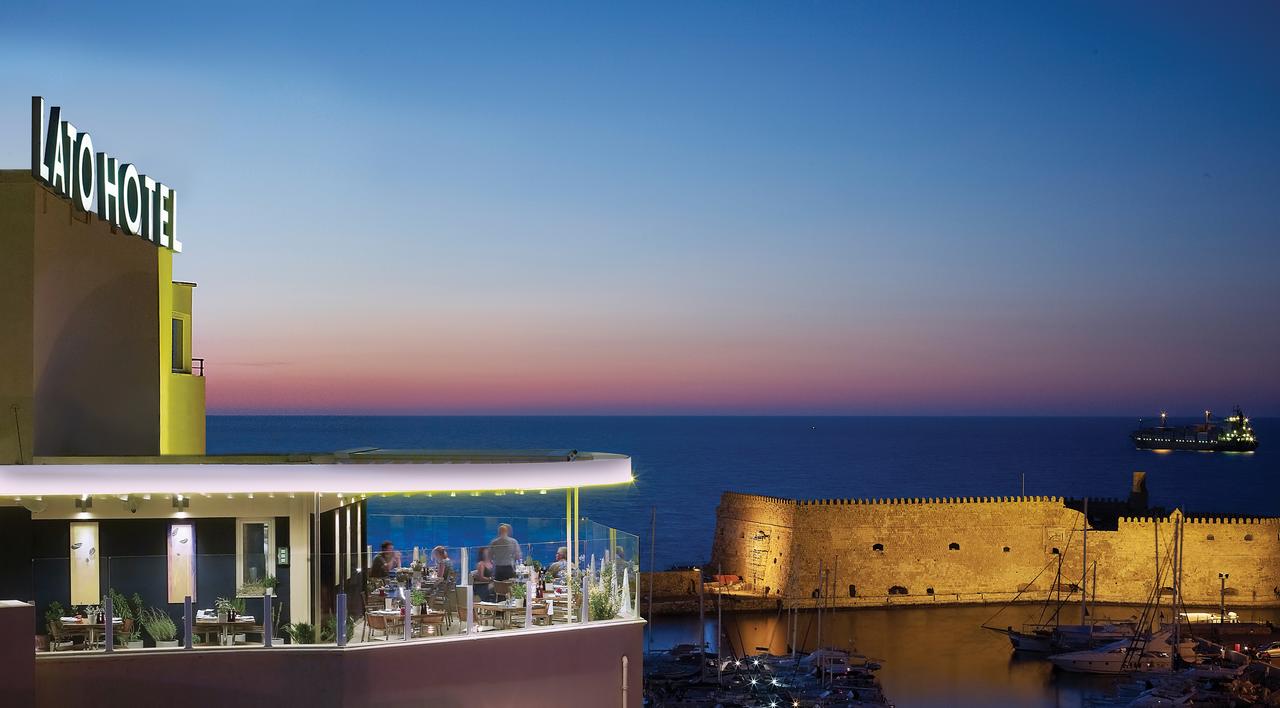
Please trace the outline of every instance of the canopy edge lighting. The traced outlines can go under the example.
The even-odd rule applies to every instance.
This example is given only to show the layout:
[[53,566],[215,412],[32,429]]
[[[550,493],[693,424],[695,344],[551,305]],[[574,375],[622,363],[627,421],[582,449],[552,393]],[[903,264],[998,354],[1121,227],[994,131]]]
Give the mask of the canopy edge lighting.
[[631,459],[626,456],[610,456],[605,458],[555,462],[471,462],[467,464],[350,462],[335,463],[225,464],[57,464],[0,466],[0,496],[45,495],[118,495],[155,493],[210,494],[261,493],[380,494],[430,492],[533,490],[620,485],[633,482]]

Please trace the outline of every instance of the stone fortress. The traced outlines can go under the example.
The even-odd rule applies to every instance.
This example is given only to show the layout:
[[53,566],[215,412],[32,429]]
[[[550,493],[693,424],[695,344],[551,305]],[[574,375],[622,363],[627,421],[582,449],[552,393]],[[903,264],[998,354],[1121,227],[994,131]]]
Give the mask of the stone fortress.
[[1102,603],[1144,604],[1152,595],[1158,579],[1162,594],[1173,594],[1172,559],[1179,528],[1182,532],[1182,595],[1187,606],[1218,607],[1221,589],[1219,573],[1229,573],[1225,591],[1227,607],[1280,607],[1280,518],[1245,518],[1170,512],[1149,507],[1144,472],[1135,472],[1129,498],[1088,501],[1087,574],[1083,572],[1083,500],[1047,496],[890,499],[830,499],[802,501],[725,492],[719,504],[710,570],[742,578],[733,592],[740,599],[805,606],[815,603],[821,587],[826,606],[1004,603],[1014,599],[1036,603],[1057,594],[1079,601],[1081,583],[1086,583],[1090,599]]

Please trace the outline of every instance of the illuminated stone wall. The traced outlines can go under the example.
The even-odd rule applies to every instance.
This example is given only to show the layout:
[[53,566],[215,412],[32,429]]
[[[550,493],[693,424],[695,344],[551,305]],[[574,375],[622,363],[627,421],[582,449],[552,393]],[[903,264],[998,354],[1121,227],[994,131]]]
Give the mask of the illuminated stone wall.
[[[711,569],[742,576],[757,594],[803,601],[811,599],[820,586],[819,569],[827,571],[827,592],[838,605],[1005,602],[1015,598],[1037,601],[1056,591],[1069,592],[1083,584],[1082,513],[1066,507],[1060,497],[977,497],[932,499],[838,500],[795,501],[726,493],[719,506]],[[1280,519],[1188,520],[1183,525],[1183,593],[1187,604],[1216,605],[1219,597],[1218,572],[1229,572],[1228,605],[1280,605]],[[1089,585],[1101,602],[1144,603],[1156,584],[1156,529],[1159,525],[1161,587],[1172,585],[1169,562],[1178,512],[1158,522],[1147,519],[1121,519],[1117,531],[1090,530],[1088,535]]]

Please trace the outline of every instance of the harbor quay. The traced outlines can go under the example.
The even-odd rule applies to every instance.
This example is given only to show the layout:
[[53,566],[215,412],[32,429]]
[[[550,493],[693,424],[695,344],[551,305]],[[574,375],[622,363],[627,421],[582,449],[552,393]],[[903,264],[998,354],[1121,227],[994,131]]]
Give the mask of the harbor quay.
[[1149,506],[1145,473],[1135,472],[1128,498],[1091,500],[1046,496],[795,500],[725,491],[720,500],[711,560],[706,568],[658,573],[653,579],[655,612],[697,612],[699,591],[708,605],[719,597],[724,611],[787,609],[1040,603],[1052,598],[1080,602],[1082,590],[1091,604],[1141,605],[1154,596],[1175,594],[1173,575],[1167,570],[1170,555],[1180,551],[1182,600],[1187,606],[1214,608],[1280,608],[1280,518],[1241,517],[1168,510]]

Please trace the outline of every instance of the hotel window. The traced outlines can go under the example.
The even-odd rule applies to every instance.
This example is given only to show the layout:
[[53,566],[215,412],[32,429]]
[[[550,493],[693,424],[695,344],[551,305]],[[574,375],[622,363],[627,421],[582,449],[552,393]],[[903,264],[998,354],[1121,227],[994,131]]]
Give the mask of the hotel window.
[[172,370],[175,372],[183,372],[187,371],[186,359],[184,349],[184,329],[182,319],[176,317],[171,319],[172,325]]
[[268,576],[274,576],[274,525],[272,519],[237,519],[236,578],[238,589],[248,585],[259,585]]

